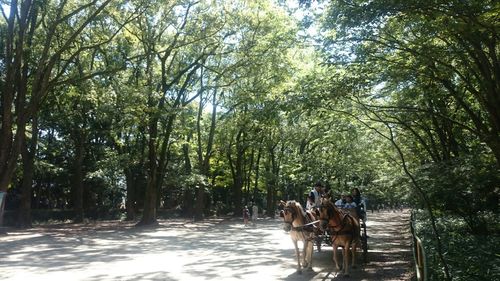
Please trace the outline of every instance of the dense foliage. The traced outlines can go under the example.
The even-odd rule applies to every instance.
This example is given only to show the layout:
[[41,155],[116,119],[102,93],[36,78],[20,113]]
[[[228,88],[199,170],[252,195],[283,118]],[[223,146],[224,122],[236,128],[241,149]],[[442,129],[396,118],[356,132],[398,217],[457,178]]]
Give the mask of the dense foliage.
[[[453,274],[453,280],[497,280],[500,276],[500,268],[498,265],[499,256],[496,250],[500,241],[499,236],[471,235],[468,224],[461,217],[449,215],[440,218],[438,222],[438,226],[444,241],[446,241],[444,248],[445,257]],[[426,254],[428,269],[428,276],[429,280],[441,280],[445,279],[442,269],[442,264],[437,255],[436,245],[432,234],[428,216],[421,212],[416,214],[416,233],[422,240]],[[490,214],[487,221],[488,227],[496,227],[499,232],[498,226],[493,222],[498,221],[498,215],[494,216]]]

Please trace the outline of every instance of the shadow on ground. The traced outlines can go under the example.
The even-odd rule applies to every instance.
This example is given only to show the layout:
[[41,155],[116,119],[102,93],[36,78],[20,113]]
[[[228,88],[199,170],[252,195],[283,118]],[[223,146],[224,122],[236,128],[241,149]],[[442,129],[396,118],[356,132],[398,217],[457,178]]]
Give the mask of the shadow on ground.
[[239,220],[225,219],[212,219],[197,223],[180,220],[160,221],[159,226],[136,228],[132,223],[118,222],[105,222],[77,225],[56,225],[36,228],[26,231],[8,231],[8,234],[0,237],[0,280],[87,280],[91,281],[108,280],[308,280],[408,280],[410,250],[408,234],[401,234],[401,230],[407,228],[404,224],[408,214],[385,213],[374,217],[368,225],[370,251],[369,256],[370,262],[353,270],[350,279],[339,276],[333,269],[331,247],[324,247],[322,252],[313,254],[313,271],[305,271],[301,274],[296,273],[293,246],[287,234],[282,231],[280,220],[262,219],[254,226],[244,227]]

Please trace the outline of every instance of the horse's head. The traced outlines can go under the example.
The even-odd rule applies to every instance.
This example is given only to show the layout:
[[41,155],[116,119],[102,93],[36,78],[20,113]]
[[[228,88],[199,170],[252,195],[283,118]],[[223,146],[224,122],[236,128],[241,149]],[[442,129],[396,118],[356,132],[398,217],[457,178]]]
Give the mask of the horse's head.
[[283,217],[285,223],[290,223],[290,224],[294,221],[297,216],[297,209],[295,205],[295,201],[289,201],[287,202],[286,202],[280,215],[281,216]]
[[328,199],[326,198],[322,198],[320,207],[319,208],[319,218],[321,222],[319,227],[323,230],[325,230],[330,219],[334,217],[335,211],[335,207],[333,203]]
[[295,201],[289,201],[284,204],[283,209],[280,213],[280,215],[283,219],[285,224],[284,227],[285,231],[290,231],[291,228],[294,221],[301,217],[302,214],[300,213],[301,211],[300,203],[299,203]]

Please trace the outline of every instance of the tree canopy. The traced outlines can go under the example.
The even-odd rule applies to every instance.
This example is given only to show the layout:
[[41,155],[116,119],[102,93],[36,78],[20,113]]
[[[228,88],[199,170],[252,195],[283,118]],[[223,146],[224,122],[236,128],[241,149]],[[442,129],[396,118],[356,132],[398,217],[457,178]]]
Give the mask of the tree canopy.
[[0,89],[0,191],[8,193],[6,208],[15,211],[15,224],[20,227],[31,227],[33,210],[71,210],[67,215],[77,223],[86,217],[117,218],[122,212],[125,219],[138,220],[140,225],[154,224],[159,215],[174,213],[198,219],[214,215],[240,214],[244,205],[257,204],[273,217],[279,199],[294,199],[304,202],[313,182],[322,181],[337,197],[358,186],[374,208],[380,204],[424,207],[431,216],[453,215],[463,219],[472,235],[498,234],[499,226],[486,223],[492,214],[497,215],[500,177],[500,4],[496,1],[420,1],[398,0],[352,1],[174,0],[170,1],[1,1]]

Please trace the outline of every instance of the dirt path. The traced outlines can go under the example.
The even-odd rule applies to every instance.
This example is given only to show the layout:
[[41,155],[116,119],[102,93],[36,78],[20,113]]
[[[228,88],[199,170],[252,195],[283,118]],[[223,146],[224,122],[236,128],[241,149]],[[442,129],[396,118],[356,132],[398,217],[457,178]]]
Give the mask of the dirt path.
[[120,222],[102,222],[97,224],[77,225],[60,225],[48,227],[39,227],[26,231],[8,231],[7,235],[0,236],[0,280],[140,280],[337,280],[411,280],[411,253],[407,223],[408,213],[382,213],[369,214],[368,228],[369,242],[369,262],[353,270],[349,279],[341,277],[334,271],[331,247],[324,247],[322,253],[315,252],[313,258],[313,271],[306,271],[300,275],[295,272],[294,251],[289,237],[281,228],[280,220],[260,219],[255,227],[244,227],[240,221],[213,219],[200,223],[195,223],[179,220],[162,221],[157,228],[134,228],[132,224]]

